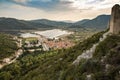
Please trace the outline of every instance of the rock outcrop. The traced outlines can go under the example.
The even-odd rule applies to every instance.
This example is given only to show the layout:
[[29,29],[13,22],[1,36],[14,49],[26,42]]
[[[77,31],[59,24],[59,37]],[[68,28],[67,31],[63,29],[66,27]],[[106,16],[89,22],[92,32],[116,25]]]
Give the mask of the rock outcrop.
[[110,26],[110,32],[114,34],[119,34],[120,32],[120,5],[118,4],[117,4],[113,6],[111,15]]

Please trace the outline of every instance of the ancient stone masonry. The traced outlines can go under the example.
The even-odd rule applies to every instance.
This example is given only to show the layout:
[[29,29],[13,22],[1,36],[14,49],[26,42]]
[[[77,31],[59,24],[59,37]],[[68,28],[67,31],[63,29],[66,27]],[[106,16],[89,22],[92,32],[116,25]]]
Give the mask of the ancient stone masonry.
[[120,32],[120,5],[119,4],[115,4],[117,5],[113,6],[111,15],[110,26],[110,32],[114,34],[119,34]]

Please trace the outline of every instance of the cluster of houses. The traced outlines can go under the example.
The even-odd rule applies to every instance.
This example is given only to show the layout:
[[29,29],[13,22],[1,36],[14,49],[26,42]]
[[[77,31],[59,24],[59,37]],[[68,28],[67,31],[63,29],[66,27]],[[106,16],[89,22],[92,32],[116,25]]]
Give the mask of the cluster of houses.
[[47,51],[49,50],[49,48],[41,38],[39,38],[41,37],[37,38],[37,40],[29,41],[27,40],[25,41],[23,46],[25,50],[27,50],[31,52],[36,51],[34,50],[38,50],[42,51],[40,50]]
[[24,43],[24,46],[27,50],[32,51],[38,50],[49,51],[51,49],[59,49],[66,48],[70,47],[74,45],[73,43],[67,40],[61,39],[63,38],[57,39],[51,39],[47,38],[49,39],[44,38],[40,39],[42,38],[39,39],[38,37],[38,40],[34,41],[27,41],[27,39]]
[[21,34],[21,37],[24,38],[36,38],[38,39],[34,41],[33,39],[33,41],[29,40],[25,40],[24,43],[23,47],[27,50],[30,51],[34,51],[40,49],[38,50],[48,51],[52,49],[58,49],[67,48],[73,46],[73,45],[70,41],[66,40],[63,40],[65,39],[61,37],[66,36],[72,33],[69,32],[55,29],[52,30],[40,31],[38,31],[29,33],[25,33]]
[[29,48],[34,47],[38,47],[42,45],[40,41],[39,43],[38,39],[37,41],[25,41],[24,47]]

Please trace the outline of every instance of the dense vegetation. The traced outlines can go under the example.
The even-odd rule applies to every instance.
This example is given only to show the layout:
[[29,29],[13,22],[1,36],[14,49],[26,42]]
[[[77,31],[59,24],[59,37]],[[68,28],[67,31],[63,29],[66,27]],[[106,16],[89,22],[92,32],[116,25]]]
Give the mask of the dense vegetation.
[[10,56],[15,53],[15,52],[17,49],[17,44],[16,44],[14,39],[13,41],[13,37],[11,35],[5,34],[0,33],[0,59],[2,59]]
[[[86,39],[85,41],[81,42],[77,45],[71,48],[67,49],[58,50],[54,51],[44,52],[35,51],[34,53],[26,52],[14,63],[7,66],[0,70],[0,80],[72,80],[70,79],[74,80],[75,78],[78,79],[82,79],[83,77],[82,78],[84,72],[85,71],[89,70],[86,66],[85,70],[83,69],[85,65],[87,65],[89,63],[91,66],[91,71],[92,69],[93,71],[92,66],[90,63],[94,62],[94,63],[93,67],[95,65],[99,66],[99,63],[95,61],[92,60],[87,63],[84,59],[80,66],[81,69],[80,69],[75,66],[72,65],[72,63],[77,57],[79,55],[84,51],[87,49],[89,49],[95,43],[99,41],[99,37],[101,37],[104,32],[100,32],[100,33],[94,35],[90,38]],[[83,70],[80,74],[79,71],[79,70]],[[94,72],[98,69],[96,68],[95,70],[94,68]],[[100,69],[102,68],[100,67],[97,68]]]

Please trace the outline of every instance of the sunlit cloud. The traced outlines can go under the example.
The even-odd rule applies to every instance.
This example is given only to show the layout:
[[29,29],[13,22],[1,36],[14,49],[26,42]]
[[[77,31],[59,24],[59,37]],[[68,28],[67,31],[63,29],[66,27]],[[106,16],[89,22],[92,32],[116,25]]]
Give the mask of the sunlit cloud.
[[70,7],[74,7],[74,8],[83,10],[94,9],[103,9],[112,7],[114,4],[120,3],[120,0],[59,0],[62,2],[70,2]]
[[103,9],[112,7],[114,4],[119,3],[120,3],[120,0],[7,0],[5,1],[14,2],[12,3],[24,6],[32,7],[45,10],[54,11],[52,10],[56,11],[54,10],[58,10],[61,9],[59,10],[65,9],[63,10],[68,10],[75,9],[73,10],[77,9],[82,10],[86,10],[90,9],[88,10],[99,9]]

